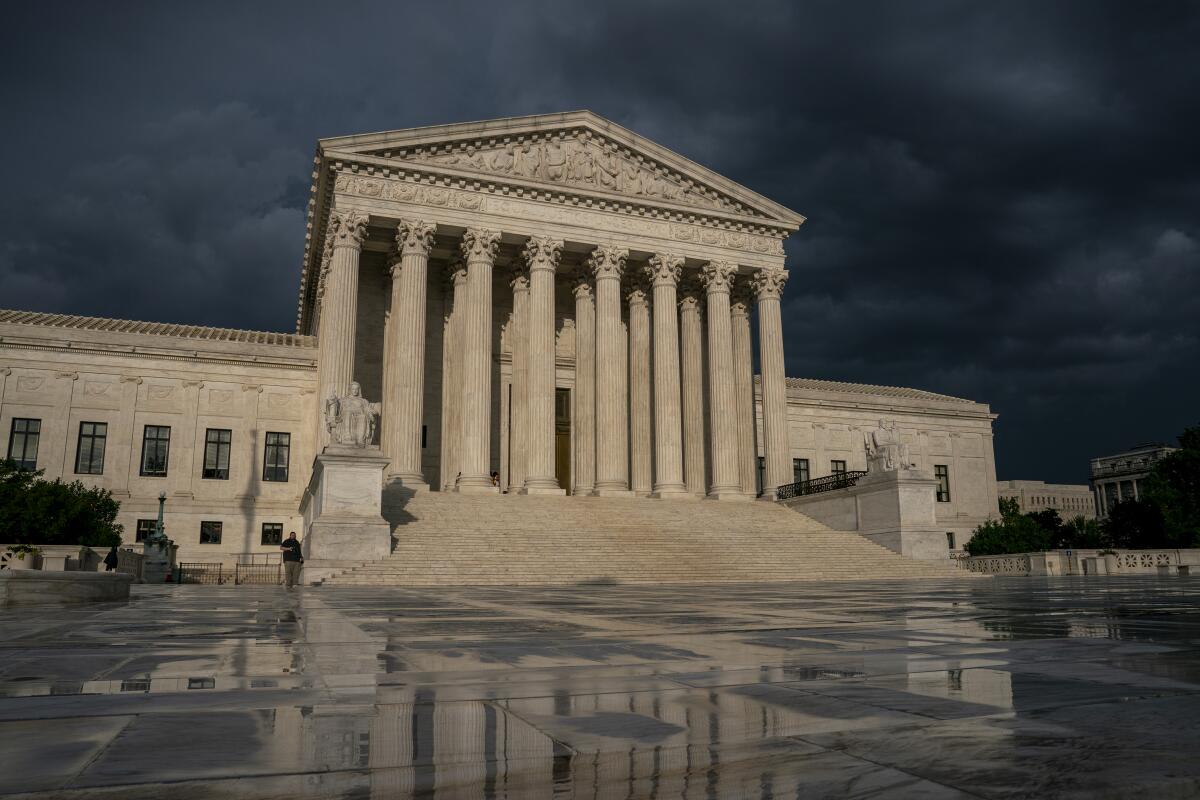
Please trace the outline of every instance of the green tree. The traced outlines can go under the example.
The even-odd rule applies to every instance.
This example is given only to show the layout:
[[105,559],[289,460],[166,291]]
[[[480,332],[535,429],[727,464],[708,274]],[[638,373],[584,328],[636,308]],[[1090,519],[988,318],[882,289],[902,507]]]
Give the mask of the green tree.
[[[999,504],[1001,519],[988,521],[977,527],[965,548],[971,556],[990,555],[1043,551],[1050,548],[1054,535],[1030,515],[1020,514],[1018,502],[1014,499],[1001,498]],[[1058,512],[1052,512],[1056,520]]]
[[1155,464],[1149,477],[1144,484],[1143,497],[1159,508],[1163,519],[1165,545],[1152,545],[1183,548],[1200,546],[1200,426],[1187,428],[1179,437],[1180,449],[1162,458]]
[[25,470],[6,460],[0,462],[0,541],[7,543],[49,545],[83,545],[97,547],[120,545],[123,528],[116,520],[120,505],[106,489],[86,486],[80,482],[65,483],[60,480],[48,481],[41,477],[42,472]]
[[1129,549],[1144,549],[1168,547],[1175,547],[1168,538],[1164,516],[1160,508],[1156,503],[1146,500],[1127,500],[1116,503],[1110,510],[1104,525],[1105,531],[1113,547]]
[[1061,525],[1054,549],[1097,549],[1110,547],[1111,543],[1102,525],[1095,519],[1089,519],[1082,516],[1077,516]]

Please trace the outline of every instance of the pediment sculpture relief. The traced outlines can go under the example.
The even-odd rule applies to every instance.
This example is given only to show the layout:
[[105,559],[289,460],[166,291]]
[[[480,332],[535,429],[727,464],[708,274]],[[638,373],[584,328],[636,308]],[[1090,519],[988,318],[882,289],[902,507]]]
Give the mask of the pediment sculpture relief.
[[560,183],[732,212],[750,213],[748,209],[708,188],[672,171],[630,155],[614,144],[586,134],[577,134],[569,137],[532,141],[418,148],[403,155],[404,159],[487,173],[494,173],[552,183]]

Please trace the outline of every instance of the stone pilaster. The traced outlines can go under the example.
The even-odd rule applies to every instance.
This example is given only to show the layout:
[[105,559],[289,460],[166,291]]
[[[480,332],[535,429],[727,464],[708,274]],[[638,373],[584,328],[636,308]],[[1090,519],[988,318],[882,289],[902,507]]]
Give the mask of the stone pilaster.
[[706,466],[704,404],[704,373],[702,305],[703,289],[694,279],[684,279],[680,285],[680,328],[683,448],[685,485],[688,492],[696,496],[703,496],[706,491]]
[[781,319],[780,296],[789,272],[782,270],[760,270],[754,275],[753,284],[757,298],[759,327],[760,367],[761,374],[765,464],[763,494],[763,499],[774,499],[777,487],[792,483],[785,368]]
[[442,425],[441,486],[442,492],[456,488],[457,477],[461,469],[459,455],[461,439],[462,357],[463,323],[467,292],[467,271],[464,261],[456,257],[449,266],[444,312]]
[[522,492],[526,494],[565,494],[555,475],[555,275],[563,245],[561,241],[543,237],[533,237],[527,243],[523,255],[530,272],[529,327],[529,414],[527,423],[529,432],[528,471]]
[[529,447],[528,428],[529,410],[528,406],[529,390],[529,319],[530,277],[526,265],[521,261],[513,267],[510,283],[513,293],[512,323],[510,328],[511,372],[509,455],[508,487],[519,488],[523,486],[527,475],[527,455]]
[[589,494],[595,489],[596,465],[595,449],[596,445],[596,385],[595,381],[596,335],[595,299],[591,280],[585,272],[576,276],[574,284],[576,333],[575,346],[574,415],[573,423],[574,433],[574,492],[581,495]]
[[[366,237],[367,217],[360,211],[332,211],[327,229],[328,259],[323,265],[319,288],[321,308],[318,335],[318,409],[322,408],[330,396],[346,394],[353,379],[359,263],[362,245]],[[320,448],[328,443],[328,431],[318,422]]]
[[681,403],[679,336],[676,289],[680,276],[684,259],[670,254],[659,254],[651,257],[647,271],[653,285],[654,419],[655,468],[654,496],[662,498],[691,497],[686,491],[683,479],[683,452]]
[[730,306],[738,448],[738,462],[741,490],[751,498],[757,494],[756,433],[754,409],[752,349],[750,321],[750,312],[753,294],[744,277],[739,277],[733,289]]
[[710,262],[701,270],[706,289],[706,302],[708,314],[709,380],[712,481],[708,496],[717,499],[745,499],[741,489],[738,465],[738,448],[732,340],[730,317],[730,297],[731,283],[737,271],[736,265],[726,262]]
[[650,325],[649,288],[642,276],[634,274],[627,288],[626,297],[628,304],[629,336],[629,401],[630,487],[635,494],[648,495],[652,489],[652,449]]
[[467,286],[467,303],[464,309],[460,463],[461,475],[458,484],[459,491],[489,493],[493,491],[490,473],[491,369],[492,325],[492,283],[494,260],[500,240],[500,232],[473,228],[465,231],[461,247],[468,273]]
[[395,235],[398,260],[392,267],[391,308],[386,333],[382,416],[383,454],[391,459],[388,473],[408,487],[418,490],[429,489],[422,470],[421,433],[423,420],[425,335],[429,252],[433,245],[436,228],[434,224],[417,220],[402,220]]
[[621,277],[624,271],[628,251],[614,246],[599,246],[590,254],[588,265],[596,279],[596,474],[595,494],[603,496],[620,496],[630,494],[628,480],[628,455],[627,376],[622,368]]

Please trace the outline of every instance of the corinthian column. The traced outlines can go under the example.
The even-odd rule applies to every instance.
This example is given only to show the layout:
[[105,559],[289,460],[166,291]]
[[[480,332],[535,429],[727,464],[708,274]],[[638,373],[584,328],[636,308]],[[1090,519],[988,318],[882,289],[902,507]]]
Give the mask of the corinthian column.
[[596,279],[596,477],[595,494],[602,496],[628,496],[628,445],[626,374],[622,368],[621,301],[620,293],[621,281],[628,250],[611,246],[599,246],[591,253],[588,264]]
[[703,370],[703,325],[701,314],[703,289],[694,279],[685,279],[680,286],[680,330],[682,399],[685,485],[688,492],[695,496],[703,496],[706,490],[705,467],[706,463]]
[[782,336],[780,296],[789,272],[782,270],[759,270],[753,280],[758,302],[760,365],[761,370],[765,468],[763,492],[763,499],[774,499],[778,487],[792,482],[791,459],[788,424],[785,367]]
[[738,449],[738,463],[741,489],[747,496],[754,497],[756,493],[756,431],[754,415],[752,350],[750,324],[750,310],[752,293],[744,278],[739,278],[731,296],[731,324]]
[[533,237],[527,243],[523,255],[530,271],[529,326],[529,407],[528,428],[529,432],[528,471],[522,494],[565,494],[565,490],[559,487],[555,472],[555,273],[564,243],[545,237]]
[[456,257],[449,267],[447,293],[444,313],[443,366],[441,458],[441,491],[449,491],[455,489],[460,466],[459,454],[461,435],[462,365],[462,333],[467,291],[467,270],[461,258]]
[[738,467],[738,450],[730,310],[730,295],[731,283],[737,271],[736,265],[725,262],[711,262],[701,270],[707,293],[709,360],[709,377],[712,483],[708,496],[718,499],[746,499],[741,489]]
[[596,339],[595,299],[590,280],[586,272],[576,276],[574,285],[576,333],[575,347],[574,414],[574,493],[582,495],[591,493],[595,487],[596,465],[595,457],[596,391],[595,375]]
[[416,220],[402,220],[397,229],[396,244],[399,261],[392,269],[391,311],[386,332],[385,354],[391,356],[383,365],[384,374],[382,423],[384,454],[391,457],[390,474],[406,486],[419,490],[429,489],[422,470],[421,435],[423,417],[425,334],[428,260],[436,229],[434,224]]
[[494,259],[500,240],[500,232],[472,228],[465,231],[461,246],[468,273],[462,344],[463,350],[461,438],[460,449],[461,477],[458,485],[461,492],[487,493],[493,491],[490,475],[491,353],[492,337],[492,280]]
[[513,291],[513,306],[512,323],[510,327],[511,373],[509,458],[508,486],[514,488],[519,488],[524,485],[527,472],[528,434],[528,408],[529,386],[528,377],[529,355],[529,310],[530,288],[529,272],[522,262],[514,266],[510,283]]
[[[366,236],[367,216],[354,209],[346,211],[333,211],[326,232],[330,256],[323,266],[317,293],[322,296],[318,336],[318,409],[323,408],[328,397],[346,395],[353,378],[359,262],[363,242]],[[320,446],[328,445],[329,435],[324,425],[318,424]]]
[[652,488],[652,436],[650,366],[650,320],[648,287],[641,275],[634,275],[626,294],[629,307],[629,365],[630,447],[631,489],[635,494],[648,495]]
[[670,254],[659,254],[651,257],[647,272],[652,280],[653,290],[654,408],[655,475],[654,496],[661,498],[692,497],[684,489],[683,474],[679,341],[678,319],[676,305],[676,289],[684,259]]

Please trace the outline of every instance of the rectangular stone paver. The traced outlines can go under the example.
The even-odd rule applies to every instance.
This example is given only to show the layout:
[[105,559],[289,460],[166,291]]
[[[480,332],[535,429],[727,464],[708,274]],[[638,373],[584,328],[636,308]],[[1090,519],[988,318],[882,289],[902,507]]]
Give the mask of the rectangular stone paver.
[[130,603],[0,613],[0,796],[43,798],[349,798],[920,797],[1189,797],[1200,790],[1200,578],[1143,578],[641,586],[391,588],[137,587]]

